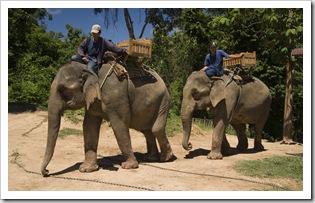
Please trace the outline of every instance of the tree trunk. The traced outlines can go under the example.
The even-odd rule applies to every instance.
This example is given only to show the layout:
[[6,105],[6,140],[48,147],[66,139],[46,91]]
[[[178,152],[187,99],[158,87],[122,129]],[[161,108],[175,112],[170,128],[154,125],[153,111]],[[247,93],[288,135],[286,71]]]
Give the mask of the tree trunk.
[[133,26],[133,21],[131,19],[129,12],[127,8],[124,8],[124,13],[125,21],[129,34],[130,39],[135,39],[135,36]]

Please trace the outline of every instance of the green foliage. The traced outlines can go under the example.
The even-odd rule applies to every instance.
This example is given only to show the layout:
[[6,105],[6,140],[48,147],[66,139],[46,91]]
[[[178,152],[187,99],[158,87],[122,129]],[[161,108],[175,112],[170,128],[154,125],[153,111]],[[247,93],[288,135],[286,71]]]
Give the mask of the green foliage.
[[69,135],[73,135],[82,136],[83,135],[83,131],[81,130],[79,130],[71,128],[65,128],[61,129],[58,135],[59,138],[63,139],[67,136]]
[[52,19],[51,15],[44,9],[15,9],[9,9],[9,56],[8,79],[8,90],[9,102],[19,102],[34,103],[43,106],[47,106],[50,86],[59,67],[70,60],[71,55],[75,54],[78,45],[78,41],[87,35],[82,35],[81,31],[73,28],[71,26],[67,26],[69,33],[65,41],[62,41],[63,35],[60,33],[46,32],[46,25],[40,21],[46,17]]
[[208,124],[200,120],[196,120],[196,121],[192,123],[194,124],[201,128],[202,130],[211,131],[213,130],[213,125],[212,124]]
[[166,135],[169,137],[173,137],[176,133],[181,132],[182,132],[182,125],[181,118],[178,116],[173,114],[169,114],[166,126]]
[[73,123],[77,124],[83,122],[84,117],[85,113],[85,109],[83,108],[82,108],[78,110],[65,110],[64,113],[65,118],[69,120]]
[[247,176],[262,178],[283,178],[296,179],[303,182],[303,157],[297,156],[275,156],[271,158],[265,158],[261,160],[251,160],[253,161],[244,160],[238,161],[235,166],[237,171]]

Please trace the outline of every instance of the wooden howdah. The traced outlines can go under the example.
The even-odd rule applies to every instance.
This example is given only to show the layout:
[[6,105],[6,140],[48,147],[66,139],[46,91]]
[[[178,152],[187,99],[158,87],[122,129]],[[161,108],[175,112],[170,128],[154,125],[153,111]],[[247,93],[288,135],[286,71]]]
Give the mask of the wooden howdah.
[[227,69],[230,69],[236,67],[234,66],[238,66],[243,69],[250,69],[256,66],[256,52],[241,52],[243,53],[235,54],[236,55],[240,55],[240,57],[234,58],[224,58],[223,61],[223,67]]
[[132,39],[126,40],[120,43],[115,44],[120,47],[124,47],[128,49],[129,56],[131,57],[147,59],[151,58],[152,48],[152,41],[151,39],[143,38],[140,38],[136,39]]

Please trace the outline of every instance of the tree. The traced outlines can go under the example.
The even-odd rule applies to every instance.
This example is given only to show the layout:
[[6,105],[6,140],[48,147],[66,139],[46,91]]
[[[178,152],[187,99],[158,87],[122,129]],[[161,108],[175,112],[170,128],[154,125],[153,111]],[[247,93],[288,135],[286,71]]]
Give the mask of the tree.
[[8,31],[9,35],[8,36],[8,47],[9,67],[9,72],[14,68],[16,68],[17,62],[20,57],[24,54],[27,48],[26,37],[27,33],[31,32],[33,28],[38,26],[38,21],[46,17],[52,20],[52,16],[44,9],[26,8],[8,8],[8,26],[9,24]]
[[[141,32],[138,38],[141,38],[147,25],[150,23],[154,26],[158,26],[161,29],[167,29],[168,33],[169,32],[174,28],[174,26],[178,20],[179,15],[182,9],[170,8],[161,9],[151,8],[145,8],[145,22],[141,30]],[[117,8],[112,9],[106,8],[95,8],[94,11],[95,14],[102,13],[104,13],[104,22],[105,28],[107,28],[111,25],[115,27],[116,22],[118,21],[118,15],[119,9]],[[125,23],[129,33],[129,38],[131,39],[135,39],[135,33],[133,27],[133,21],[131,18],[128,8],[124,8],[124,17]],[[140,8],[139,11],[141,10]]]
[[71,55],[76,52],[76,51],[80,38],[85,37],[80,30],[75,29],[67,25],[68,35],[63,42],[62,39],[64,36],[60,33],[51,32],[46,32],[46,25],[40,20],[47,16],[51,20],[50,14],[44,9],[9,9],[9,74],[8,80],[9,78],[8,90],[9,102],[20,102],[35,103],[39,105],[47,105],[48,96],[51,83],[59,67],[70,60]]

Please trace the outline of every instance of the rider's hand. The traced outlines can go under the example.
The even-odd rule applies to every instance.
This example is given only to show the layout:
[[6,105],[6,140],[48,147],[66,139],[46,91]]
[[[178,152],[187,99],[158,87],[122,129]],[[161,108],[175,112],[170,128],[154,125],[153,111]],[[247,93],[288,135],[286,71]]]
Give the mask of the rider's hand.
[[87,63],[88,61],[89,63],[89,59],[87,57],[83,57],[82,60]]

